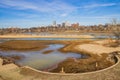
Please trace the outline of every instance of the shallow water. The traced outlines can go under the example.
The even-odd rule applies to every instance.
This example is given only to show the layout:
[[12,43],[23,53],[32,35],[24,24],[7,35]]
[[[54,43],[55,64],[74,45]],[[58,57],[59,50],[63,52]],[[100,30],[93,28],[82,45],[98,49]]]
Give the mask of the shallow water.
[[[13,40],[84,40],[84,38],[1,38],[0,40],[0,44],[2,42]],[[110,36],[108,35],[103,35],[101,34],[97,35],[94,33],[87,33],[85,34],[84,32],[84,35],[90,35],[95,37],[93,38],[89,38],[92,40],[100,39],[111,38],[116,38],[112,35]]]
[[90,35],[95,37],[92,39],[100,39],[113,38],[114,40],[115,36],[113,35],[108,34],[96,33],[98,34],[94,33],[83,33],[83,35]]
[[[39,51],[29,51],[25,52],[13,51],[0,51],[0,55],[5,56],[10,56],[14,55],[21,56],[25,56],[20,60],[16,60],[15,62],[20,65],[27,66],[25,65],[32,67],[36,69],[40,69],[40,70],[49,68],[50,67],[60,62],[61,62],[66,59],[71,57],[78,58],[82,58],[83,56],[83,55],[75,53],[70,52],[68,53],[63,53],[57,50],[60,48],[64,47],[64,45],[58,44],[50,44],[49,47]],[[44,51],[48,51],[46,50],[53,50],[53,52],[51,52],[48,54],[43,54]]]
[[0,42],[3,42],[13,40],[82,40],[78,38],[2,38],[1,40],[0,38]]

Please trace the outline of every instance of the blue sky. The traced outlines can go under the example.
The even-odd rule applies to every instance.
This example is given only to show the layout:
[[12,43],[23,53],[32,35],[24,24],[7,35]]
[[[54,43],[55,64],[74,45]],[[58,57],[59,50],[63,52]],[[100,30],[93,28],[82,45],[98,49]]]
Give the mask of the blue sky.
[[87,25],[102,24],[107,23],[109,22],[111,18],[118,18],[116,19],[120,20],[120,1],[118,0],[0,0],[0,27],[8,27],[12,26],[23,27],[31,27],[36,26],[47,25],[52,24],[53,21],[57,21],[57,23],[61,23],[65,21],[69,21],[71,23],[78,22],[82,25]]

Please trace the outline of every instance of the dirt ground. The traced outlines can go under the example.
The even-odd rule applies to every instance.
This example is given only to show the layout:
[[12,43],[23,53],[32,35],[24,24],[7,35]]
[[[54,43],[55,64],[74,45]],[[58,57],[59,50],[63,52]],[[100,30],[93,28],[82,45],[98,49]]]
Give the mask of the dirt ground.
[[[120,76],[119,78],[120,72],[120,64],[119,62],[112,67],[105,70],[99,71],[100,70],[104,68],[112,66],[115,63],[113,59],[111,58],[114,58],[113,55],[109,55],[105,53],[100,55],[95,54],[91,54],[94,52],[89,52],[84,50],[80,50],[80,48],[72,48],[79,45],[89,44],[96,45],[96,44],[92,42],[94,41],[90,41],[86,40],[87,41],[65,41],[45,41],[33,41],[32,46],[33,44],[33,43],[38,44],[49,44],[58,43],[67,45],[65,47],[60,49],[60,51],[67,52],[71,51],[72,52],[77,52],[78,54],[81,53],[85,54],[89,56],[87,59],[77,59],[71,58],[67,59],[59,64],[57,69],[54,69],[53,72],[60,72],[62,67],[65,69],[63,71],[66,73],[61,73],[57,74],[54,73],[50,74],[46,72],[37,71],[33,69],[25,67],[23,68],[21,68],[12,63],[7,65],[1,65],[2,64],[2,60],[0,59],[0,79],[3,80],[120,80]],[[10,48],[9,44],[10,45],[14,43],[15,45],[19,45],[19,48],[23,46],[24,43],[26,43],[26,41],[8,41],[9,42],[1,43],[0,45],[2,45],[9,46],[9,50]],[[92,72],[93,73],[83,74],[85,72],[90,72],[91,70]],[[30,42],[27,41],[28,43],[24,45],[28,46]],[[71,75],[67,74],[68,73],[72,73]],[[16,50],[18,50],[15,48],[11,48]],[[98,72],[93,72],[94,71],[95,71],[98,70]],[[98,45],[100,45],[99,43]],[[18,43],[19,42],[21,43]],[[3,49],[4,51],[4,48]],[[81,65],[83,66],[80,66]]]
[[[86,51],[89,50],[96,48],[97,47],[90,47],[91,49],[87,48],[84,48],[87,47],[88,47],[90,46],[84,46],[86,47],[83,48],[88,49],[86,50],[81,49],[80,50],[79,46],[92,43],[94,42],[90,40],[72,41],[31,41],[21,40],[18,40],[14,41],[8,41],[0,44],[0,49],[3,50],[9,50],[26,51],[37,50],[41,50],[47,47],[49,43],[50,44],[63,44],[66,46],[58,50],[66,54],[66,52],[74,52],[79,54],[83,54],[88,57],[84,59],[85,58],[81,59],[69,58],[58,64],[58,67],[50,71],[51,72],[59,73],[63,67],[65,69],[63,70],[67,73],[78,73],[87,72],[99,70],[103,69],[112,65],[116,63],[115,62],[113,56],[109,57],[113,60],[111,61],[106,59],[110,56],[107,54],[103,53],[102,56],[97,55],[97,52],[96,54],[92,54],[95,52],[93,51],[90,52]],[[52,51],[50,50],[48,51],[43,52],[44,54],[48,54]],[[98,45],[96,45],[100,47],[102,46]],[[98,48],[101,50],[103,49]],[[105,48],[104,52],[106,50]],[[11,58],[12,59],[15,57]],[[95,45],[94,43],[93,45]]]

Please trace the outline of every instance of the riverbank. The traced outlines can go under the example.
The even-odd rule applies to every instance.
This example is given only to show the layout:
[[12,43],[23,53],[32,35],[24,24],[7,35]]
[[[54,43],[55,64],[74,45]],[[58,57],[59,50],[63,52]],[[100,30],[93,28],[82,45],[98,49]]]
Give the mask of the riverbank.
[[89,42],[92,40],[79,40],[81,41],[77,40],[75,40],[69,41],[71,40],[67,41],[61,40],[62,41],[56,40],[51,41],[53,40],[44,40],[46,41],[42,40],[11,40],[13,41],[8,41],[1,43],[0,44],[0,49],[3,50],[10,50],[25,51],[30,51],[41,50],[47,47],[48,47],[49,44],[62,44],[66,45],[74,43],[76,43],[76,44],[81,42],[82,43]]
[[[84,54],[91,54],[100,55],[104,53],[107,54],[117,51],[119,52],[120,50],[120,45],[117,41],[116,43],[116,40],[112,40],[112,41],[108,39],[104,39],[106,40],[88,40],[84,42],[84,39],[83,41],[74,43],[74,42],[69,45],[67,45],[59,50],[65,52],[71,51],[72,52],[82,52]],[[114,44],[117,46],[111,46],[112,43],[112,45]]]
[[[118,52],[120,51],[120,47],[119,46],[117,47],[107,47],[103,45],[107,43],[105,42],[107,42],[108,45],[108,41],[104,40],[106,41],[103,40],[103,41],[98,41],[88,42],[90,41],[83,43],[73,43],[64,47],[65,48],[61,48],[60,51],[65,52],[73,52],[85,54],[90,56],[89,57],[85,59],[84,58],[82,59],[77,59],[73,58],[67,59],[59,64],[58,67],[53,70],[52,71],[52,72],[56,72],[60,71],[63,66],[65,72],[72,73],[70,72],[77,73],[86,72],[100,70],[108,67],[114,64],[115,64],[114,57],[114,55],[109,53],[113,53],[118,51]],[[97,43],[99,42],[99,44]]]
[[0,35],[0,38],[94,38],[94,36],[88,35],[67,35],[63,34],[57,35],[53,34],[47,35],[29,35],[25,34],[27,35],[23,34],[25,35],[21,34],[16,34],[14,35]]
[[86,51],[84,52],[95,54],[100,55],[104,53],[108,54],[116,51],[120,51],[120,47],[106,47],[102,45],[94,44],[81,44],[83,45],[79,45],[75,47],[77,50]]
[[119,74],[120,76],[120,61],[119,59],[120,55],[118,58],[117,56],[118,62],[116,64],[110,67],[103,70],[93,72],[85,73],[79,73],[75,74],[75,73],[70,74],[62,73],[51,73],[47,72],[39,71],[35,69],[31,68],[27,66],[21,67],[19,67],[14,64],[2,65],[2,61],[3,62],[1,58],[0,59],[0,80],[94,80],[92,79],[97,80],[118,80],[120,79]]
[[[116,63],[114,59],[114,55],[109,53],[115,52],[114,51],[114,49],[117,48],[119,49],[119,47],[108,47],[104,46],[104,41],[93,41],[89,40],[77,41],[78,40],[72,41],[29,41],[31,42],[27,41],[23,40],[24,41],[19,40],[17,41],[10,41],[2,43],[0,43],[1,44],[5,46],[9,46],[9,48],[11,44],[15,44],[20,46],[18,47],[21,48],[23,47],[23,44],[28,45],[30,44],[28,43],[32,43],[31,45],[35,45],[33,43],[38,44],[38,42],[40,46],[40,42],[42,44],[53,44],[58,43],[67,45],[65,47],[60,49],[60,51],[64,52],[65,55],[67,51],[68,52],[72,52],[81,53],[89,55],[89,57],[84,59],[81,59],[69,58],[60,63],[57,68],[49,72],[55,72],[55,73],[49,73],[35,70],[31,68],[23,67],[22,69],[17,67],[14,67],[16,68],[11,70],[11,66],[11,63],[9,67],[9,68],[5,70],[4,67],[2,68],[0,67],[0,76],[1,80],[2,78],[7,80],[11,79],[12,80],[16,80],[16,75],[18,76],[17,80],[31,80],[31,76],[33,80],[41,79],[42,80],[53,80],[57,79],[61,76],[65,78],[60,78],[60,80],[65,80],[67,79],[72,80],[76,80],[80,79],[85,80],[92,80],[94,78],[96,80],[98,79],[101,80],[109,79],[114,80],[118,80],[120,79],[118,75],[120,75],[119,73],[120,65],[114,68],[114,67],[102,72],[103,71],[99,72],[99,70],[107,68],[115,64]],[[87,47],[89,47],[95,49],[97,49],[96,46],[101,50],[100,53],[94,52],[94,50],[90,51],[92,52],[88,51],[91,50]],[[59,73],[61,70],[61,68],[64,68],[64,71],[63,76],[58,74],[56,75],[56,72]],[[77,73],[92,72],[90,71],[94,72],[95,71],[98,70],[98,74],[97,72],[89,74],[86,73],[84,76],[84,74],[80,74],[80,75]],[[106,52],[108,51],[108,48],[113,49],[110,52]],[[68,77],[66,76],[68,76],[67,73],[73,73]],[[101,76],[104,78],[99,78],[99,76]],[[104,50],[105,52],[106,53],[102,54]],[[15,48],[17,46],[13,46],[15,50]],[[11,71],[14,73],[14,74],[11,74]],[[86,78],[87,75],[90,78]],[[112,77],[108,75],[110,75],[111,73]],[[93,46],[91,47],[90,45],[91,45]],[[0,62],[2,62],[1,59]],[[13,63],[12,66],[14,66]],[[26,75],[27,77],[27,78],[25,77]],[[8,75],[10,76],[5,76]],[[82,45],[82,49],[81,48]],[[86,46],[87,48],[85,48]],[[5,65],[1,65],[3,66]],[[103,74],[104,72],[104,76]],[[84,44],[84,47],[83,46]],[[84,51],[83,49],[84,48]]]
[[41,50],[47,47],[48,47],[47,44],[41,42],[33,41],[26,41],[22,40],[24,41],[20,40],[15,40],[17,41],[7,41],[3,43],[0,43],[0,50],[5,50],[3,51],[11,50],[24,51],[28,51]]
[[[104,53],[106,52],[101,52],[101,56],[99,56],[99,54],[93,51],[88,51],[86,51],[90,49],[85,47],[89,47],[89,46],[90,45],[84,46],[84,49],[82,47],[82,49],[78,46],[87,45],[85,44],[90,44],[94,45],[94,47],[93,47],[90,46],[93,50],[97,47],[96,46],[101,47],[99,48],[101,51],[105,47],[104,51],[107,51],[105,50],[109,51],[108,53],[110,53],[110,52],[111,51],[107,50],[107,47],[103,46],[102,47],[100,46],[102,45],[95,44],[95,41],[89,40],[84,40],[78,41],[80,40],[68,41],[42,41],[26,40],[15,40],[13,41],[8,41],[0,44],[0,49],[5,51],[8,50],[25,51],[41,50],[47,47],[49,43],[50,44],[63,44],[66,46],[64,47],[59,49],[59,51],[60,51],[64,54],[66,54],[66,52],[72,52],[80,54],[83,54],[88,57],[84,57],[81,59],[69,58],[58,64],[58,67],[53,69],[54,70],[50,70],[50,72],[54,72],[59,73],[62,67],[64,67],[65,72],[68,73],[76,73],[87,72],[99,70],[103,69],[112,65],[115,64],[115,60],[114,60],[113,56],[111,56],[109,57],[109,54]],[[50,50],[43,52],[43,54],[48,54],[52,51]],[[107,60],[107,58],[110,58],[112,60]],[[115,52],[114,47],[111,52],[114,50]],[[85,49],[87,50],[83,50]],[[69,67],[70,66],[72,67]]]

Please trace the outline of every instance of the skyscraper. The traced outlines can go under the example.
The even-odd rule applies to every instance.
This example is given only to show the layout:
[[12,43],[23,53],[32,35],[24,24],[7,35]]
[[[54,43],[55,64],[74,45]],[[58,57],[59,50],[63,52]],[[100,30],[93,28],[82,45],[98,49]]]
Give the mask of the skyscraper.
[[52,26],[56,26],[56,21],[53,21],[53,22]]
[[70,26],[70,23],[67,21],[66,21],[62,23],[62,26],[66,27]]

